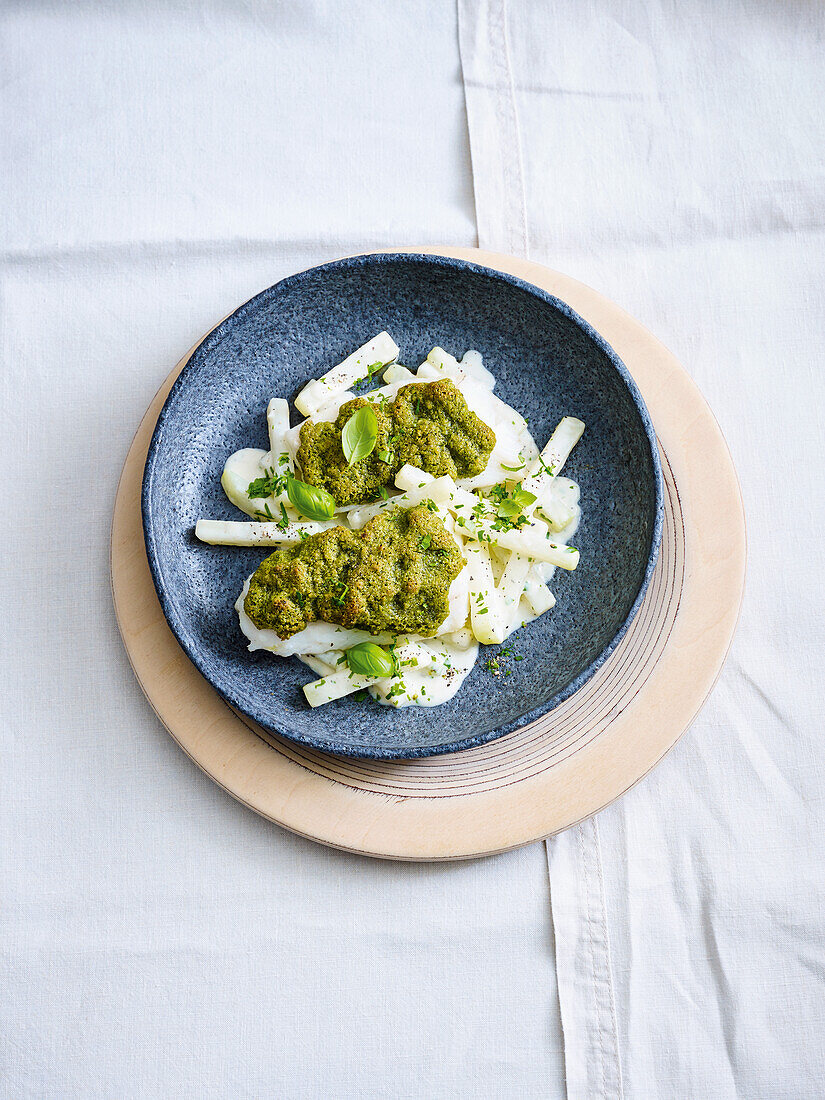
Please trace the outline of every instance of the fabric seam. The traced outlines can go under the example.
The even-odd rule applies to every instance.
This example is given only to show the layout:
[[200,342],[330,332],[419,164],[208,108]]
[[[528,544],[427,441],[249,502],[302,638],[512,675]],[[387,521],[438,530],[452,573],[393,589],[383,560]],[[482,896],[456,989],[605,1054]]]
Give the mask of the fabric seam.
[[[479,246],[491,248],[504,247],[526,259],[530,257],[524,166],[507,25],[507,0],[457,0],[462,79],[464,83]],[[623,1088],[599,835],[595,818],[576,827],[580,863],[574,870],[575,881],[564,885],[577,891],[577,916],[586,922],[589,978],[586,988],[591,988],[592,1010],[576,1004],[577,983],[567,990],[565,1000],[574,1000],[573,1012],[561,1012],[563,993],[559,987],[567,1092],[571,1096],[570,1069],[579,1060],[572,1057],[575,1036],[565,1031],[564,1020],[582,1018],[586,1027],[595,1011],[595,1036],[591,1037],[593,1056],[600,1058],[601,1100],[612,1100],[608,1095],[609,1077],[615,1081],[615,1100],[622,1100]],[[472,60],[462,53],[478,40],[462,32],[462,8],[475,18],[474,28],[483,34],[477,20],[484,19],[492,85],[482,85],[475,76],[467,79]],[[483,206],[485,192],[476,185],[484,168],[499,171],[503,192],[498,220],[489,217]],[[468,89],[472,84],[478,94],[493,94],[492,117],[498,132],[490,136],[469,104]],[[544,841],[552,910],[553,877],[550,871],[550,841]],[[490,225],[498,228],[500,240],[487,240]],[[557,974],[559,924],[554,919]],[[482,160],[479,144],[486,137],[488,156]],[[585,1052],[585,1086],[589,1091],[588,1060]],[[596,925],[600,928],[603,944],[596,943]],[[608,1073],[608,1063],[615,1063],[615,1073]],[[575,845],[570,850],[570,858],[575,858]]]

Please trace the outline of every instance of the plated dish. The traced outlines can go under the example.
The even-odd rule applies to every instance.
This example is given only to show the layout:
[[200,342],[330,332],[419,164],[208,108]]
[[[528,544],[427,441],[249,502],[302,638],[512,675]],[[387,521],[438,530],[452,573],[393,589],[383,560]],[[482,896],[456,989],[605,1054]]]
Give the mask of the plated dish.
[[[329,752],[389,759],[437,754],[484,743],[520,727],[557,706],[587,680],[619,642],[638,607],[658,554],[662,519],[662,483],[654,432],[637,388],[613,350],[564,303],[521,279],[462,260],[418,254],[384,254],[349,258],[293,275],[258,295],[225,320],[195,349],[163,404],[149,447],[142,488],[143,530],[150,569],[164,615],[188,657],[228,703],[268,731]],[[309,707],[306,700],[307,666],[294,656],[278,660],[265,650],[249,650],[234,607],[246,581],[262,565],[262,548],[211,546],[194,537],[197,521],[274,522],[240,514],[220,484],[228,456],[244,450],[270,451],[265,412],[272,397],[293,402],[310,379],[321,379],[373,333],[389,332],[409,365],[424,364],[437,344],[457,357],[477,347],[496,382],[493,396],[528,419],[535,447],[544,446],[564,418],[572,416],[588,425],[560,474],[581,487],[581,523],[572,544],[582,551],[576,570],[559,569],[551,581],[556,607],[518,629],[518,663],[509,640],[488,650],[472,666],[461,689],[435,710],[425,706],[377,706],[350,694],[329,705]],[[384,490],[394,494],[397,468]],[[480,381],[467,392],[483,393]]]
[[[388,332],[381,332],[301,390],[294,403],[304,420],[291,428],[289,402],[272,397],[266,408],[269,450],[243,448],[228,456],[220,480],[229,501],[252,519],[243,522],[200,518],[196,537],[211,545],[277,548],[245,581],[234,608],[250,649],[300,659],[320,676],[302,689],[313,708],[355,694],[394,707],[443,705],[457,693],[478,659],[479,645],[497,645],[556,605],[548,584],[556,568],[574,570],[580,553],[569,541],[580,525],[579,486],[560,471],[586,427],[577,417],[563,417],[540,453],[522,414],[495,396],[495,379],[474,349],[460,360],[436,345],[414,372],[399,362],[399,348]],[[510,677],[514,672],[492,657],[487,665],[495,676]]]

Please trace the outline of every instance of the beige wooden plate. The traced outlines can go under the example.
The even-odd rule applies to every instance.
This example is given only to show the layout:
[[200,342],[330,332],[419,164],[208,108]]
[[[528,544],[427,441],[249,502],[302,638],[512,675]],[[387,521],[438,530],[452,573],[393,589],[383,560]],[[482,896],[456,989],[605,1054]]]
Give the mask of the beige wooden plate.
[[609,341],[632,373],[649,408],[660,441],[665,485],[665,519],[660,560],[638,615],[612,657],[574,696],[535,722],[490,744],[447,756],[396,762],[336,758],[270,735],[229,708],[183,654],[162,614],[147,566],[140,517],[140,486],[149,440],[161,407],[186,358],[172,371],[146,413],[127,457],[115,504],[111,548],[112,582],[117,617],[129,657],[147,698],[175,740],[208,775],[244,804],[287,829],[329,845],[378,857],[419,860],[459,859],[495,853],[551,835],[598,811],[642,778],[674,744],[699,710],[721,669],[736,625],[744,582],[746,551],[744,515],[736,476],[724,439],[704,399],[674,357],[636,321],[592,289],[534,263],[472,249],[423,250],[464,258],[522,277],[566,301]]

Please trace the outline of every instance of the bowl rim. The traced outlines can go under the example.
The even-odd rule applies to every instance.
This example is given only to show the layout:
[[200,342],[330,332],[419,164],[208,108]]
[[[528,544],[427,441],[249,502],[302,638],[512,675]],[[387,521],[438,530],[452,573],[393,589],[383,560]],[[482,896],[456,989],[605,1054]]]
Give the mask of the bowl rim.
[[[284,277],[243,303],[206,334],[191,352],[169,391],[154,427],[147,452],[141,488],[141,511],[145,548],[150,572],[163,614],[175,638],[192,663],[229,706],[260,725],[265,731],[316,750],[354,758],[382,760],[400,760],[442,755],[482,745],[526,726],[558,706],[590,680],[618,646],[638,612],[654,572],[662,540],[664,492],[660,457],[655,430],[641,393],[626,366],[608,342],[564,300],[517,276],[466,259],[419,252],[383,252],[358,254],[311,267]],[[319,272],[395,264],[429,266],[466,272],[520,289],[561,313],[584,333],[605,355],[626,388],[640,418],[650,452],[654,478],[654,517],[650,547],[640,587],[628,612],[607,645],[572,681],[542,704],[489,731],[438,745],[405,746],[401,749],[355,747],[324,737],[310,737],[272,724],[239,699],[230,684],[219,684],[201,662],[198,647],[191,641],[184,622],[164,582],[149,504],[158,449],[163,441],[165,421],[192,372],[237,323],[288,286],[298,285]]]

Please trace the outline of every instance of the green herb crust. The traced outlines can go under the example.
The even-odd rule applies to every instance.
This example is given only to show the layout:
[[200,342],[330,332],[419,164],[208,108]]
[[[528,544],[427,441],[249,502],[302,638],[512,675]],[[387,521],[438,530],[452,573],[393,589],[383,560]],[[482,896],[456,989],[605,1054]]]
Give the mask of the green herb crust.
[[365,397],[358,397],[342,405],[335,423],[307,421],[301,428],[297,461],[306,483],[326,489],[340,505],[365,503],[379,498],[381,488],[392,483],[397,472],[407,462],[435,476],[472,477],[484,471],[495,443],[495,434],[467,405],[462,393],[447,379],[406,385],[399,390],[394,400],[371,402],[377,420],[377,433],[374,445],[367,455],[349,466],[342,447],[342,431],[353,414],[370,403]]
[[378,633],[431,635],[444,621],[449,611],[449,587],[464,565],[460,551],[440,519],[425,504],[409,509],[394,509],[372,519],[360,532],[338,527],[313,535],[293,547],[279,549],[263,561],[252,577],[243,608],[257,628],[273,630],[286,640],[314,621],[319,620]]

